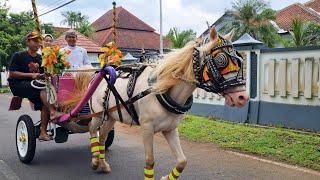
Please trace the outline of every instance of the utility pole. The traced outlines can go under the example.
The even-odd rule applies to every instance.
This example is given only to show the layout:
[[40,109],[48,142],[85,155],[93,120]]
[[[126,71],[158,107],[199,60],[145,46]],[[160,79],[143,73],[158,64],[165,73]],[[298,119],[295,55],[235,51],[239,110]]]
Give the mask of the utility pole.
[[158,0],[160,1],[160,55],[163,56],[163,37],[162,32],[163,34],[162,29],[162,0]]

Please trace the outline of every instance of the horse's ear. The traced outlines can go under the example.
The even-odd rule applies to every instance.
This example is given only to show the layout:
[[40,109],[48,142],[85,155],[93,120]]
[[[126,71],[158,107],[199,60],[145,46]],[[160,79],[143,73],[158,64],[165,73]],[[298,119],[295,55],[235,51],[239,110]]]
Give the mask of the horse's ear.
[[225,39],[231,42],[234,35],[234,29],[232,29],[228,34],[224,35],[224,39]]
[[218,34],[216,30],[215,26],[212,26],[211,30],[210,31],[210,37],[212,41],[216,41],[218,37]]

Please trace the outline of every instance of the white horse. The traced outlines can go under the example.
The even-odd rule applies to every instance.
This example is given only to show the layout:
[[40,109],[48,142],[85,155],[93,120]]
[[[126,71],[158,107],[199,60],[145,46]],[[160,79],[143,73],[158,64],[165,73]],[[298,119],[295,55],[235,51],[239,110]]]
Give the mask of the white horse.
[[[232,106],[242,107],[248,102],[248,97],[245,91],[245,83],[239,83],[242,75],[239,74],[242,65],[241,58],[234,55],[235,51],[229,42],[231,37],[230,33],[223,38],[217,34],[215,28],[212,28],[210,33],[211,41],[201,46],[199,42],[194,41],[189,43],[183,48],[167,55],[156,68],[147,67],[139,77],[133,95],[135,95],[149,88],[148,78],[152,76],[156,78],[156,82],[152,86],[154,91],[150,94],[140,99],[133,104],[138,115],[143,137],[143,142],[145,150],[145,163],[144,174],[145,179],[154,179],[154,159],[153,138],[155,133],[161,132],[167,141],[176,159],[176,164],[170,173],[160,179],[177,179],[180,175],[187,164],[187,160],[182,150],[179,139],[178,126],[180,122],[184,118],[184,114],[179,114],[168,111],[164,106],[159,103],[156,94],[167,92],[168,96],[179,105],[184,105],[197,86],[206,90],[222,94],[226,100],[226,104]],[[105,158],[105,151],[104,143],[107,137],[108,132],[114,127],[114,123],[119,120],[118,112],[114,111],[109,113],[104,120],[102,117],[94,117],[89,126],[91,145],[92,158],[91,165],[93,169],[97,169],[99,165],[104,172],[110,172],[111,169]],[[104,110],[103,103],[106,95],[105,92],[108,88],[107,83],[103,81],[92,96],[92,100],[90,105],[93,112],[99,112]],[[114,85],[124,100],[128,99],[126,88],[128,80],[119,78]],[[123,123],[132,124],[131,116],[122,108]],[[109,108],[116,105],[115,99],[112,92],[109,99]],[[219,76],[224,78],[226,81],[217,80]],[[96,135],[99,129],[99,137]],[[202,65],[203,68],[196,67]],[[233,79],[233,82],[227,80]],[[235,60],[235,56],[239,61]]]

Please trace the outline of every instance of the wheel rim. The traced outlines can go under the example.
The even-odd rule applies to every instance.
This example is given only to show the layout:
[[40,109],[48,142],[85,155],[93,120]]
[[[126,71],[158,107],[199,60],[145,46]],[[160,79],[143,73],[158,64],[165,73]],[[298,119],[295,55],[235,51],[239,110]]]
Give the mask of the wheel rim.
[[18,139],[16,139],[18,150],[18,151],[21,157],[25,157],[27,153],[28,149],[28,134],[27,127],[25,123],[26,122],[20,121],[17,128],[17,134],[16,138]]

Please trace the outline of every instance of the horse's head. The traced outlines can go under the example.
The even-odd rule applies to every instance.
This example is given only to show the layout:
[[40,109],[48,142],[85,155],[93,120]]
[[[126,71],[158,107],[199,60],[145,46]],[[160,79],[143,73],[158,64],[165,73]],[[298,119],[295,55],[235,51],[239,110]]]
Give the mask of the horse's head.
[[227,35],[223,37],[219,35],[213,26],[210,33],[210,37],[211,41],[206,45],[200,47],[194,51],[193,58],[193,63],[195,76],[198,83],[197,86],[209,92],[212,92],[220,94],[224,96],[226,100],[226,105],[233,106],[242,107],[246,104],[248,100],[248,96],[246,92],[245,84],[245,80],[243,76],[243,60],[241,56],[234,48],[230,41],[232,37],[232,32]]

